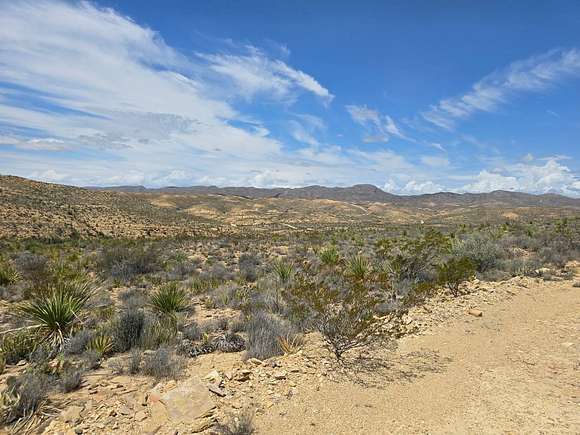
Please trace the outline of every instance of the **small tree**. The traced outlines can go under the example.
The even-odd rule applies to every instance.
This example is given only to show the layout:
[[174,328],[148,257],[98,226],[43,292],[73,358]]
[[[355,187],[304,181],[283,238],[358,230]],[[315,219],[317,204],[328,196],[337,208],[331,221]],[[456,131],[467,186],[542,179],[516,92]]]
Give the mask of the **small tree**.
[[460,284],[472,278],[475,273],[475,265],[468,257],[451,257],[448,261],[437,266],[437,280],[439,284],[448,288],[454,296],[459,296],[459,288]]

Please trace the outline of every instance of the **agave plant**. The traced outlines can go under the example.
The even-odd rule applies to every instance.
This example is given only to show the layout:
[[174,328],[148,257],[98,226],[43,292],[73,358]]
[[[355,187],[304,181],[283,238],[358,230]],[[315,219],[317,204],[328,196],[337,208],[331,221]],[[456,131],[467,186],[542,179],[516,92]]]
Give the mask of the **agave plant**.
[[37,297],[18,306],[17,310],[20,315],[33,322],[44,339],[56,345],[61,345],[66,337],[70,334],[81,321],[89,300],[93,292],[92,284],[87,281],[72,281],[74,282],[60,283],[51,287],[42,297]]
[[150,304],[156,312],[170,316],[174,316],[179,312],[187,310],[189,306],[187,293],[184,289],[180,288],[176,282],[171,282],[159,288],[156,293],[151,296]]

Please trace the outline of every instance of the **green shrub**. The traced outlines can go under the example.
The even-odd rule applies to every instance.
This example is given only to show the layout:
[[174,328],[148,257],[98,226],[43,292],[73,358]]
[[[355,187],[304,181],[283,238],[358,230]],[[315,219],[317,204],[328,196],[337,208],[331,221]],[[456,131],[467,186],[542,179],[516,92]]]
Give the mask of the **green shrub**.
[[452,293],[455,297],[459,295],[459,288],[460,284],[472,278],[475,273],[475,267],[473,263],[469,258],[463,257],[457,258],[452,256],[448,261],[437,266],[437,281],[439,285],[446,286]]
[[478,272],[485,272],[498,267],[506,252],[501,248],[500,244],[489,235],[482,233],[473,233],[465,236],[464,238],[456,240],[452,247],[452,252],[455,257],[464,257],[470,259]]

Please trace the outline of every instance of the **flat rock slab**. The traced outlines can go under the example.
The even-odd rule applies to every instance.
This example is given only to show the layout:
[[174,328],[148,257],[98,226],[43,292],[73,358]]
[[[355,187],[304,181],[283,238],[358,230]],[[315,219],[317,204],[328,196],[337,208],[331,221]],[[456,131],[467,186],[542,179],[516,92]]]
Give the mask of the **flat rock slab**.
[[[211,415],[216,406],[206,385],[196,378],[190,378],[176,385],[177,387],[161,395],[160,402],[164,407],[169,421],[176,424],[194,424],[200,419],[204,419]],[[162,411],[158,409],[156,413],[158,418],[161,417]]]

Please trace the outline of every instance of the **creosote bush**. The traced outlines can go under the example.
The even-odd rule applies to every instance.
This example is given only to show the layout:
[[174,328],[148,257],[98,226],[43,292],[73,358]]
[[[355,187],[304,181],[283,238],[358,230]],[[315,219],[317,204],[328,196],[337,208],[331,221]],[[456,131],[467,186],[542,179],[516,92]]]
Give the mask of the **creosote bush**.
[[442,263],[437,266],[437,280],[439,285],[446,286],[452,293],[455,297],[459,295],[459,288],[460,284],[472,278],[475,273],[475,266],[470,258],[462,257],[457,258],[452,256],[447,262]]
[[115,279],[127,282],[138,276],[158,271],[161,267],[160,255],[158,249],[152,245],[143,244],[139,245],[129,244],[115,244],[115,245],[104,248],[99,259],[101,269],[109,276]]

